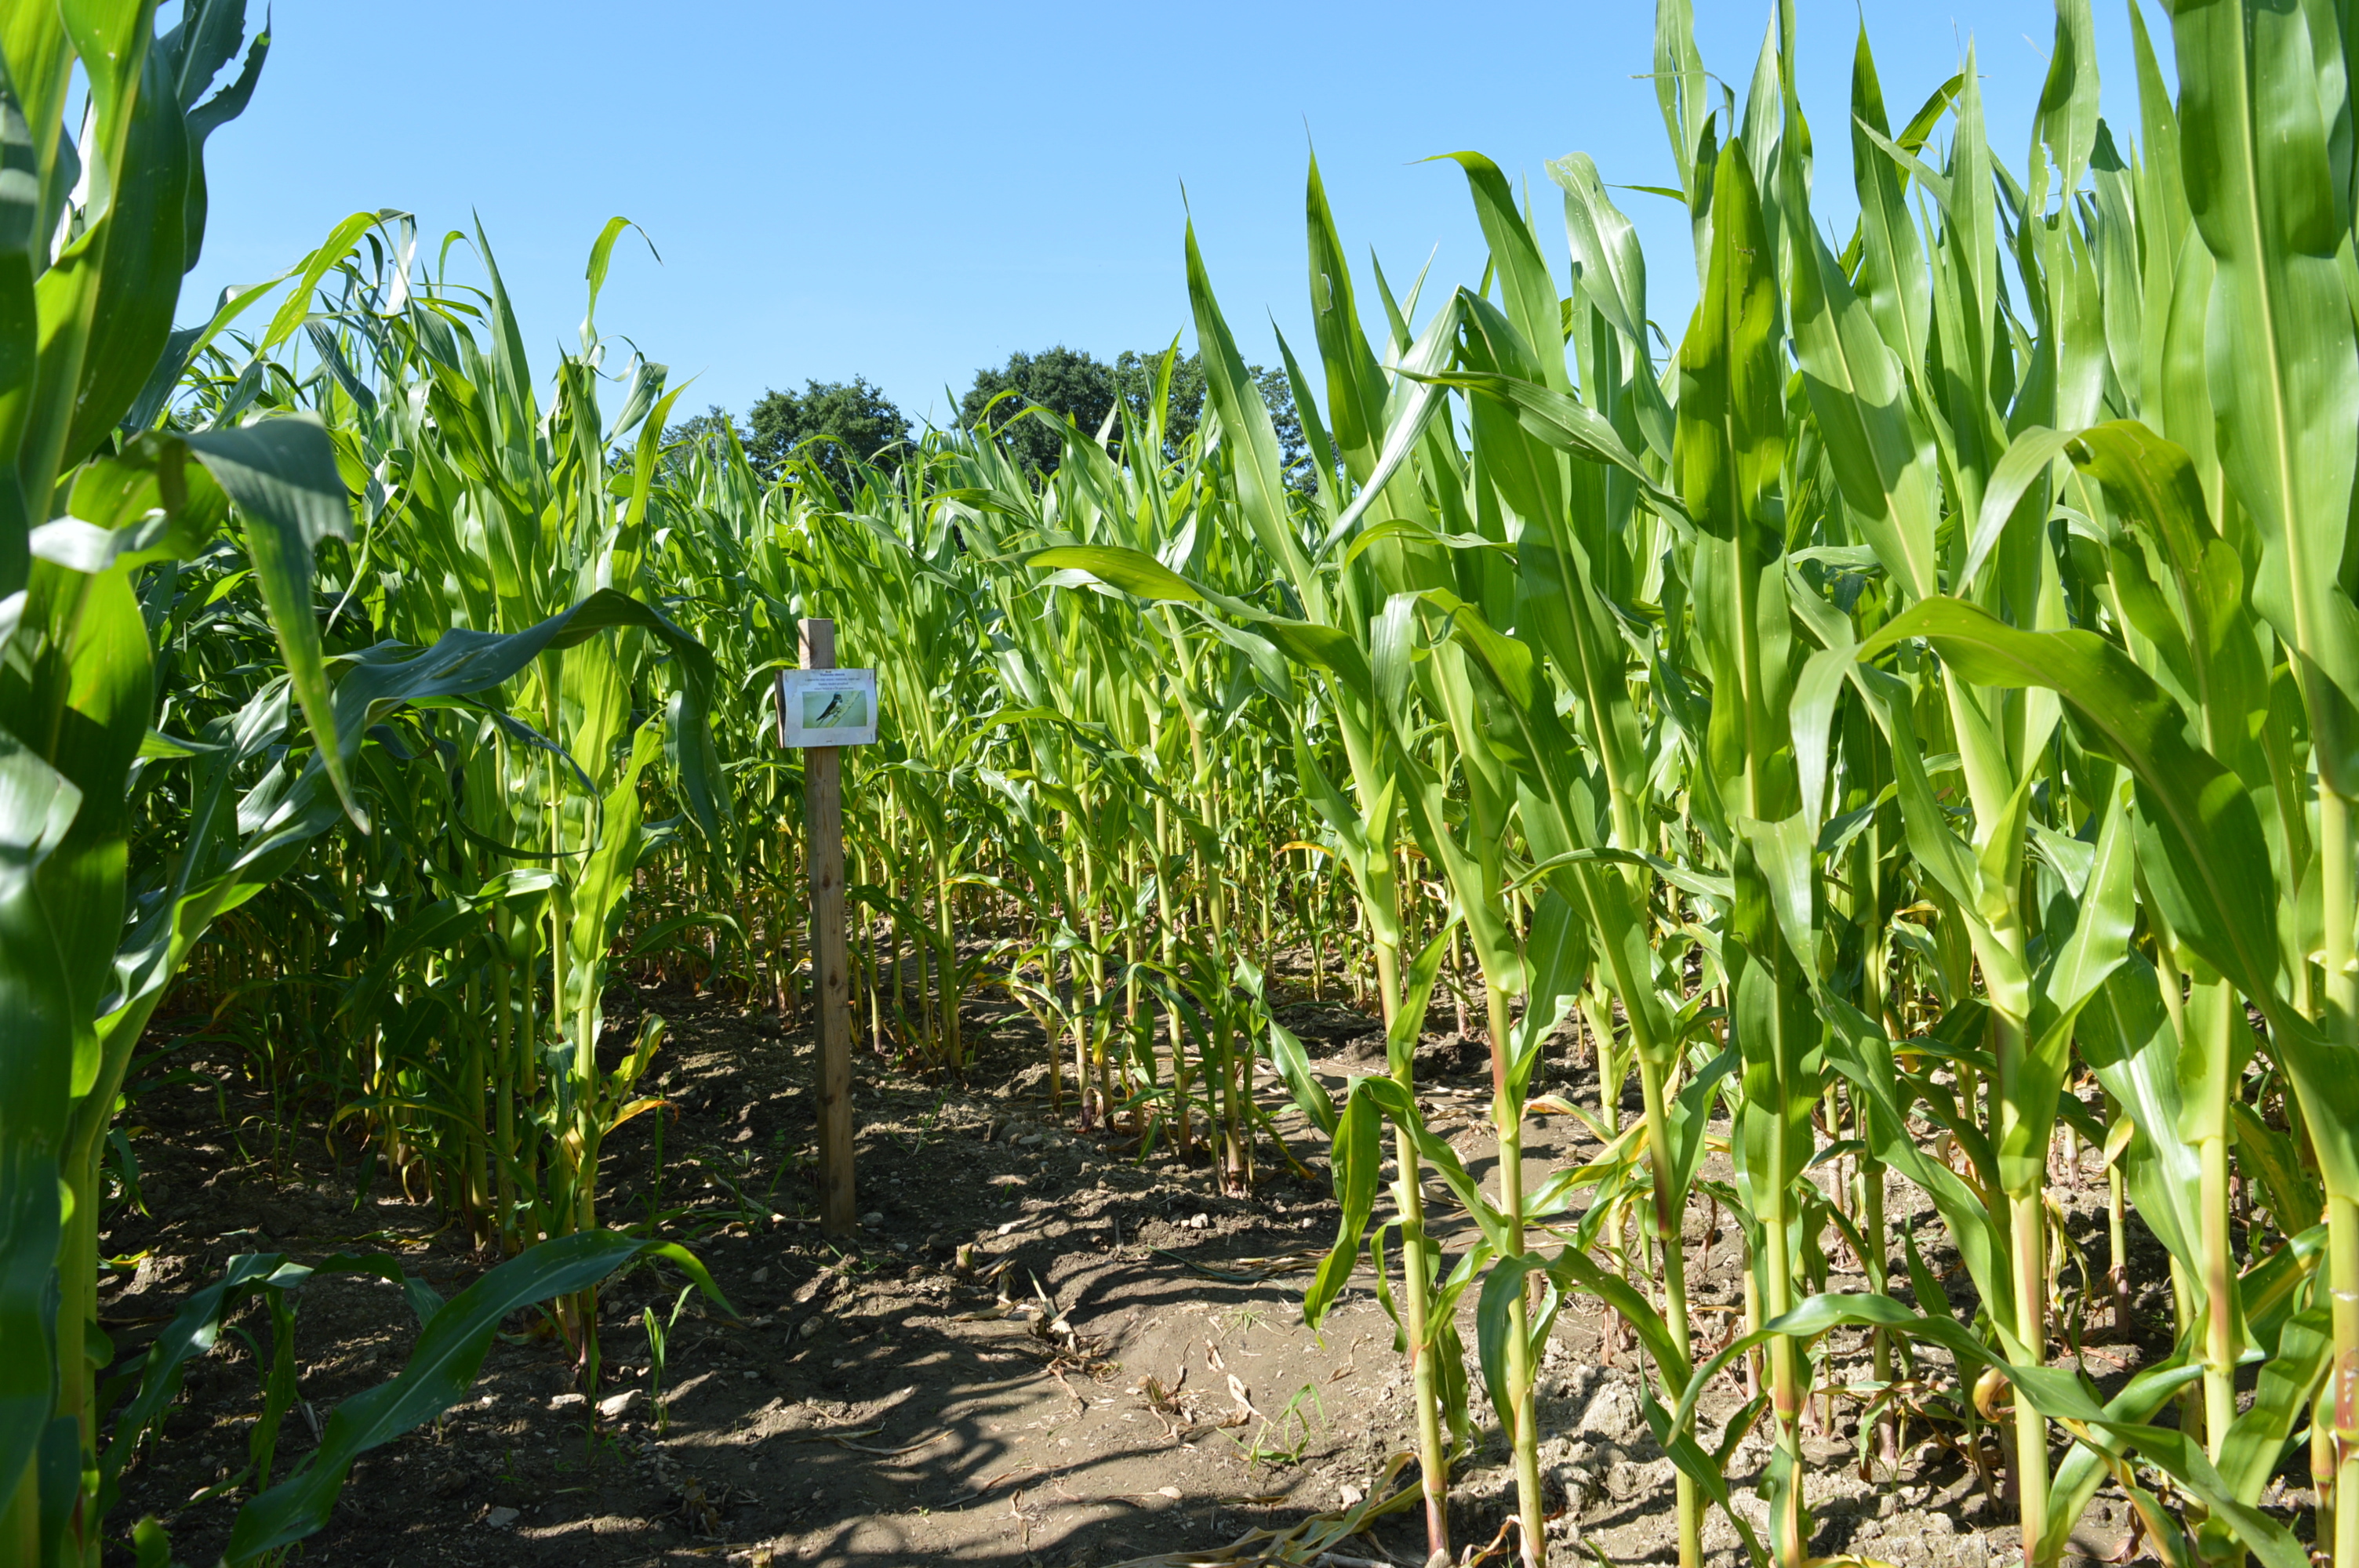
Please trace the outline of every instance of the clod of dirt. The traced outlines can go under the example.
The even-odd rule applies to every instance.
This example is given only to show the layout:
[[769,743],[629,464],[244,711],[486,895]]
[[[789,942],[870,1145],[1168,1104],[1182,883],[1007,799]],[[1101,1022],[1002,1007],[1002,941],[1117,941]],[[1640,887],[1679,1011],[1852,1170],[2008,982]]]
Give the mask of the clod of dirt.
[[[1488,1045],[1484,1040],[1455,1033],[1423,1036],[1413,1053],[1416,1072],[1424,1079],[1461,1076],[1483,1070],[1488,1064]],[[1342,1043],[1338,1054],[1344,1063],[1358,1067],[1378,1066],[1388,1061],[1386,1037],[1380,1033],[1360,1035]]]
[[1603,1487],[1604,1460],[1588,1443],[1557,1437],[1541,1443],[1538,1455],[1539,1468],[1545,1483],[1562,1499],[1565,1512],[1576,1519],[1596,1500]]
[[1625,1459],[1616,1459],[1606,1472],[1605,1484],[1607,1492],[1616,1502],[1628,1502],[1662,1485],[1669,1485],[1674,1466],[1667,1457],[1643,1465]]
[[1473,1072],[1486,1065],[1489,1054],[1487,1043],[1461,1033],[1429,1035],[1420,1041],[1414,1054],[1415,1071],[1427,1077],[1457,1076]]
[[1627,1444],[1648,1431],[1637,1396],[1626,1384],[1608,1383],[1592,1398],[1582,1417],[1581,1429],[1589,1439],[1620,1444]]

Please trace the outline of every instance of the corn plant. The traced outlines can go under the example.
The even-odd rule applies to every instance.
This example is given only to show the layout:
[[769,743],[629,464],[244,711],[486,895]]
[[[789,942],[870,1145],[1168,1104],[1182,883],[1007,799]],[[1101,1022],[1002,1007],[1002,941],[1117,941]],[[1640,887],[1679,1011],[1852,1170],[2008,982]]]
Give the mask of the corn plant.
[[[653,1022],[600,1058],[608,982],[635,964],[799,1005],[799,774],[770,745],[765,696],[795,620],[834,617],[846,662],[874,664],[886,710],[877,744],[852,762],[857,1002],[876,1049],[949,1077],[980,1070],[961,1008],[990,986],[1018,999],[1047,1034],[1049,1103],[1110,1137],[1168,1138],[1229,1192],[1250,1192],[1263,1150],[1295,1159],[1253,1087],[1266,1067],[1328,1141],[1343,1219],[1305,1311],[1315,1324],[1365,1262],[1407,1357],[1429,1550],[1450,1551],[1451,1471],[1486,1404],[1507,1441],[1518,1551],[1545,1557],[1539,1349],[1579,1295],[1647,1357],[1649,1423],[1676,1469],[1682,1568],[1696,1568],[1709,1509],[1726,1512],[1751,1562],[1808,1562],[1813,1530],[1802,1434],[1862,1400],[1859,1441],[1897,1464],[1903,1421],[2005,1469],[2029,1564],[2062,1554],[2098,1487],[2114,1484],[2170,1561],[2256,1556],[2296,1568],[2297,1537],[2258,1505],[2293,1446],[2307,1439],[2320,1552],[2359,1563],[2359,1042],[2348,538],[2358,353],[2341,248],[2353,237],[2342,30],[2301,13],[2225,0],[2173,8],[2175,81],[2135,6],[2136,134],[2100,114],[2085,5],[2064,0],[2028,145],[2018,165],[1995,155],[1972,49],[1904,120],[1862,35],[1853,58],[1847,136],[1859,221],[1846,237],[1813,219],[1812,135],[1795,92],[1794,15],[1777,7],[1743,92],[1714,86],[1681,0],[1660,0],[1652,74],[1692,236],[1698,306],[1676,339],[1648,317],[1648,263],[1602,168],[1579,152],[1548,164],[1564,246],[1505,171],[1473,152],[1440,172],[1462,180],[1486,251],[1483,285],[1428,297],[1354,274],[1314,163],[1304,195],[1314,344],[1279,344],[1309,476],[1291,472],[1190,231],[1187,279],[1208,398],[1175,441],[1176,349],[1152,393],[1093,431],[1058,424],[1062,461],[1028,472],[989,431],[931,435],[896,453],[799,454],[766,485],[726,432],[667,449],[661,367],[610,362],[594,304],[623,223],[599,237],[581,344],[542,396],[479,234],[483,287],[421,265],[400,214],[356,213],[292,270],[267,317],[242,293],[203,327],[168,336],[204,134],[242,103],[259,63],[201,103],[243,28],[233,5],[151,40],[145,12],[35,7],[4,34],[26,295],[38,308],[1,406],[20,547],[0,528],[0,722],[16,803],[0,909],[13,930],[74,906],[126,925],[61,926],[55,964],[10,969],[6,1303],[43,1323],[56,1270],[55,1360],[12,1371],[11,1547],[88,1554],[103,1491],[45,1515],[35,1475],[98,1457],[88,1359],[92,1229],[108,1122],[133,1041],[209,920],[266,930],[299,864],[329,933],[193,976],[231,1017],[293,1020],[256,1066],[275,1093],[326,1093],[341,1135],[466,1220],[487,1250],[568,1246],[560,1322],[594,1379],[594,1277],[603,1141],[648,1105]],[[1386,1069],[1337,1104],[1271,1011],[1289,945],[1374,1000]],[[2121,1317],[2134,1219],[2162,1244],[2174,1349],[2109,1398],[2057,1361],[2101,1288]],[[1415,1049],[1438,990],[1489,1044],[1498,1181],[1486,1188],[1426,1122]],[[1543,1105],[1584,1119],[1602,1150],[1527,1183],[1524,1141],[1545,1058],[1568,1031],[1598,1067],[1595,1103]],[[1705,1354],[1688,1232],[1733,1220],[1744,1249],[1731,1335]],[[2104,1151],[2112,1270],[2101,1285],[2049,1192]],[[1887,1185],[1919,1189],[1973,1295],[1955,1310]],[[1768,1423],[1766,1540],[1737,1508],[1725,1471],[1748,1431]],[[54,138],[72,59],[104,60],[88,133]],[[1697,1406],[1724,1371],[1745,1400],[1709,1438]],[[1433,1239],[1429,1204],[1455,1206],[1472,1238],[1454,1258]],[[1863,1332],[1866,1381],[1842,1384],[1830,1334]],[[254,1552],[293,1540],[290,1502],[238,1539]],[[257,1262],[222,1297],[294,1282]]]
[[[1777,1444],[1769,1552],[1798,1563],[1810,1532],[1798,1432],[1810,1379],[1804,1346],[1835,1320],[1875,1328],[1880,1377],[1897,1337],[1948,1345],[1978,1390],[2014,1384],[2012,1477],[2030,1562],[2053,1557],[2101,1471],[2123,1479],[2128,1444],[2205,1502],[2205,1530],[2279,1553],[2287,1537],[2249,1509],[2320,1377],[2326,1316],[2294,1282],[2317,1245],[2246,1270],[2230,1242],[2231,1138],[2276,1152],[2239,1087],[2261,1046],[2282,1053],[2308,1128],[2345,1121],[2328,1060],[2335,993],[2305,956],[2342,951],[2343,852],[2319,850],[2320,925],[2260,946],[2270,905],[2299,912],[2310,842],[2340,843],[2334,763],[2315,752],[2316,827],[2305,817],[2304,739],[2336,733],[2333,575],[2288,563],[2341,558],[2341,503],[2302,498],[2349,493],[2341,460],[2297,466],[2289,410],[2333,419],[2309,367],[2349,335],[2343,311],[2271,380],[2201,333],[2287,334],[2303,256],[2330,253],[2349,200],[2318,173],[2339,119],[2310,126],[2312,38],[2218,5],[2175,16],[2182,102],[2169,103],[2140,27],[2143,164],[2125,157],[2098,115],[2089,17],[2067,3],[2023,179],[1990,156],[1972,61],[1895,135],[1864,38],[1852,92],[1862,224],[1840,253],[1810,223],[1810,138],[1791,88],[1791,16],[1781,10],[1744,101],[1712,111],[1681,5],[1659,15],[1657,83],[1698,238],[1701,304],[1667,372],[1646,340],[1644,261],[1588,159],[1558,163],[1578,285],[1560,297],[1530,222],[1486,161],[1461,154],[1491,254],[1490,286],[1459,295],[1413,340],[1400,310],[1389,364],[1353,348],[1348,287],[1313,176],[1313,266],[1334,442],[1311,517],[1277,508],[1249,407],[1221,396],[1223,334],[1190,247],[1191,282],[1230,461],[1209,470],[1301,610],[1289,618],[1203,586],[1133,547],[1060,548],[1034,557],[1163,604],[1196,604],[1291,654],[1370,718],[1353,768],[1446,870],[1502,1023],[1525,993],[1527,1033],[1593,982],[1619,1006],[1640,1076],[1663,1311],[1563,1253],[1557,1267],[1639,1321],[1671,1391],[1683,1560],[1698,1560],[1701,1495],[1719,1487],[1686,1424],[1699,1391],[1677,1260],[1701,1119],[1724,1081],[1747,1238],[1750,1333],[1723,1358],[1764,1346]],[[2046,1184],[2060,1117],[2104,1139],[2067,1084],[2076,1044],[2134,1130],[2119,1146],[2182,1268],[2199,1449],[2145,1423],[2173,1383],[2162,1375],[2101,1411],[2080,1384],[2042,1369],[2052,1331]],[[1925,1187],[1975,1280],[1986,1340],[1885,1302],[1884,1172]],[[1365,1089],[1338,1126],[1337,1173],[1355,1218],[1310,1302],[1331,1300],[1364,1223],[1371,1115],[1400,1118],[1403,1221],[1414,1220],[1414,1102]],[[1872,1295],[1803,1306],[1797,1279],[1832,1215],[1862,1244]],[[1908,1035],[1919,1004],[1888,977],[1904,890],[1934,913],[1926,955],[1941,1022]],[[1854,1219],[1803,1178],[1847,1105],[1868,1200]],[[1484,1321],[1495,1402],[1516,1446],[1520,1284]],[[1472,1195],[1500,1280],[1527,1277],[1516,1193]],[[1697,1046],[1704,1000],[1678,971],[1673,924],[1700,936],[1733,1058]],[[2267,1416],[2237,1416],[2234,1368],[2250,1343],[2282,1359]],[[1556,902],[1526,912],[1483,849],[1510,842],[1509,798],[1527,872]],[[2325,1146],[2315,1188],[2281,1181],[2289,1236],[2337,1189]],[[1964,1174],[1929,1159],[1910,1124],[1926,1116],[1966,1148]],[[2289,81],[2296,125],[2261,157],[2269,82]],[[1430,415],[1436,387],[1463,395],[1471,451]],[[1512,1170],[1514,1053],[1502,1050],[1498,1129]],[[1968,812],[1946,809],[1925,759],[1947,752]],[[1325,810],[1366,869],[1372,819]],[[1525,1553],[1538,1558],[1537,1489],[1522,1465]],[[1901,1060],[1930,1049],[1955,1065],[1953,1087]],[[2339,1453],[2317,1425],[2323,1516]],[[1456,744],[1437,759],[1414,741],[1438,719]],[[2051,1476],[2051,1419],[2078,1442]],[[1516,563],[1511,596],[1484,569],[1494,555]],[[1534,944],[1565,960],[1539,990]],[[2245,1028],[2239,999],[2268,1021],[2267,1043]],[[2129,421],[2149,411],[2189,449]],[[1394,902],[1362,874],[1364,907]]]
[[[242,5],[191,4],[175,28],[158,36],[151,5],[26,6],[1,37],[0,116],[9,148],[5,265],[17,308],[8,312],[0,528],[0,796],[5,1057],[0,1136],[6,1220],[0,1231],[9,1366],[0,1450],[0,1547],[12,1563],[98,1562],[117,1474],[176,1385],[179,1359],[218,1332],[218,1313],[258,1287],[270,1297],[282,1373],[289,1357],[291,1264],[248,1259],[190,1304],[188,1329],[158,1342],[108,1441],[94,1375],[114,1359],[94,1318],[102,1159],[135,1043],[207,926],[255,897],[339,820],[366,821],[356,781],[370,745],[350,710],[351,682],[331,685],[312,596],[316,551],[353,537],[349,493],[334,444],[318,418],[294,415],[236,422],[237,409],[203,409],[164,424],[166,406],[203,332],[172,333],[171,312],[204,232],[202,149],[210,132],[244,108],[267,48],[257,37],[237,78],[205,96],[245,38]],[[401,1379],[338,1411],[321,1452],[242,1514],[232,1559],[244,1563],[318,1529],[354,1455],[455,1401],[506,1312],[557,1290],[585,1287],[640,1246],[585,1238],[586,1246],[524,1260],[443,1316]],[[223,712],[167,695],[157,663],[242,575],[270,643],[269,677]],[[255,1485],[268,1483],[276,1420],[290,1393],[277,1376],[255,1448]],[[91,105],[79,140],[61,123],[69,81],[79,65]],[[169,830],[134,840],[135,811],[161,811]],[[282,339],[302,321],[300,294],[265,336]],[[163,1543],[152,1522],[141,1528],[142,1556]],[[307,285],[334,261],[333,248],[311,259]],[[201,734],[175,736],[159,726],[195,719]]]

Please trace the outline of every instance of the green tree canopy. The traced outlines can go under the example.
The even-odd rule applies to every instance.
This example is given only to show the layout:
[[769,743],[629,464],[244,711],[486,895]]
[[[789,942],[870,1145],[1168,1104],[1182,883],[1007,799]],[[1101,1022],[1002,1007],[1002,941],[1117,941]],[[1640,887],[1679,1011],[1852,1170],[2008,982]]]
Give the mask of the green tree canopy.
[[749,409],[745,441],[750,463],[766,478],[776,478],[797,448],[821,437],[804,451],[841,491],[848,490],[853,459],[897,467],[899,446],[911,440],[910,421],[879,388],[856,374],[849,383],[807,380],[802,392],[770,390]]
[[663,440],[667,447],[712,438],[725,433],[735,434],[741,443],[747,438],[726,408],[720,405],[709,405],[705,411],[667,427],[663,434]]
[[[1018,460],[1046,473],[1058,466],[1062,448],[1059,434],[1035,420],[1016,417],[1023,408],[1038,406],[1065,417],[1085,431],[1095,432],[1119,395],[1114,368],[1088,352],[1060,344],[1038,352],[1016,351],[1001,369],[979,369],[960,407],[960,425],[973,429],[987,416],[1001,442]],[[994,400],[1009,392],[1015,395],[992,409]]]
[[[972,429],[984,420],[984,410],[1005,392],[1016,395],[991,410],[989,420],[1002,444],[1019,460],[1044,473],[1056,469],[1063,445],[1056,432],[1034,419],[1016,417],[1024,406],[1038,406],[1066,417],[1085,432],[1094,435],[1118,400],[1142,421],[1148,416],[1164,352],[1125,351],[1110,365],[1088,352],[1060,344],[1038,352],[1014,352],[1004,367],[980,369],[960,406],[960,425]],[[1289,480],[1299,489],[1309,489],[1311,469],[1301,425],[1284,373],[1248,366],[1271,412]],[[1164,457],[1173,459],[1200,425],[1206,392],[1205,375],[1198,356],[1187,353],[1175,360],[1170,378]],[[1113,438],[1117,447],[1121,437],[1118,424]]]

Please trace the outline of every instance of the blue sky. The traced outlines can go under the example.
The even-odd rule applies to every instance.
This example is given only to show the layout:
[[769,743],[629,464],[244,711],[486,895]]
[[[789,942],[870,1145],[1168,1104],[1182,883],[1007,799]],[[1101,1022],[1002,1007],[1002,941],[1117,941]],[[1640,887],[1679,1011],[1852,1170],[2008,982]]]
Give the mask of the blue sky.
[[[1582,149],[1612,182],[1676,184],[1651,86],[1651,3],[1295,5],[1280,0],[1207,0],[1190,5],[906,4],[890,9],[705,1],[656,8],[596,0],[411,0],[397,8],[335,0],[276,0],[274,47],[254,104],[210,144],[212,215],[203,259],[183,292],[182,319],[201,317],[221,287],[279,272],[353,210],[396,206],[419,215],[422,245],[481,215],[538,360],[575,330],[588,247],[610,215],[633,218],[655,243],[620,245],[598,319],[694,383],[681,405],[745,407],[766,387],[868,375],[913,415],[940,416],[977,368],[1059,341],[1102,354],[1165,344],[1188,323],[1181,234],[1191,210],[1218,294],[1248,357],[1276,363],[1272,323],[1308,349],[1301,212],[1307,150],[1313,140],[1345,243],[1404,286],[1431,254],[1436,285],[1474,280],[1483,256],[1461,174],[1425,157],[1471,147],[1533,183],[1546,235],[1560,232],[1544,160]],[[2053,28],[2053,8],[2037,0],[1939,0],[1864,7],[1888,105],[1897,122],[1952,71],[1975,40],[1995,146],[2019,169]],[[1850,227],[1846,91],[1859,11],[1840,0],[1799,0],[1802,89],[1816,141],[1821,221]],[[1676,339],[1695,293],[1683,212],[1659,197],[1619,192],[1647,242],[1653,315]],[[1695,0],[1705,63],[1743,90],[1771,13],[1760,0]],[[2097,0],[2105,111],[2125,143],[2136,124],[2128,27],[2121,0]],[[2168,27],[2148,13],[2168,65]]]

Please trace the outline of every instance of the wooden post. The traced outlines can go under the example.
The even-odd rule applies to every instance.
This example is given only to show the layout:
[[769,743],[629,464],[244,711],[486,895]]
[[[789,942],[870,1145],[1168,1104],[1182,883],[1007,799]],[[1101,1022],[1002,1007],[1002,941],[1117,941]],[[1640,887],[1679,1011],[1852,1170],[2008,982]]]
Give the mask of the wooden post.
[[[821,1222],[824,1235],[850,1235],[855,1224],[852,1080],[839,747],[813,747],[804,751],[807,843],[812,908],[810,936],[814,1000],[819,1019],[818,1128]],[[834,625],[831,619],[804,619],[800,623],[800,659],[805,669],[835,668]]]

